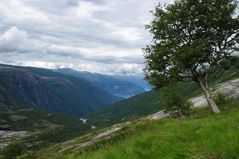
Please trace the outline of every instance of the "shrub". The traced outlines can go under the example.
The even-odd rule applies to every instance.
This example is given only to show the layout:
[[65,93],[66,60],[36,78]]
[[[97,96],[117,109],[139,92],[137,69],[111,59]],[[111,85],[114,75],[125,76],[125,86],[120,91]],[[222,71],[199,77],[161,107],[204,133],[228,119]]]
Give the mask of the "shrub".
[[4,147],[3,153],[4,157],[5,155],[7,159],[13,159],[17,157],[18,156],[20,156],[24,151],[25,153],[26,147],[26,146],[23,142],[17,141],[13,143],[12,143],[5,148]]
[[220,92],[217,92],[214,97],[214,99],[217,105],[223,110],[227,109],[230,105],[231,103],[231,99],[227,97],[224,93]]
[[174,87],[173,86],[165,88],[160,97],[160,105],[166,112],[170,113],[171,116],[176,117],[181,117],[189,115],[191,106],[192,105],[185,97],[181,95],[177,89]]

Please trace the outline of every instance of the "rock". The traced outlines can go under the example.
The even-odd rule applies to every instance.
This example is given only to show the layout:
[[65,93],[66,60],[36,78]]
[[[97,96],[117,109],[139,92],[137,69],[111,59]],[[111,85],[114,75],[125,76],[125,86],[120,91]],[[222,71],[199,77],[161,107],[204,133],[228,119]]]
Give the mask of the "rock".
[[96,139],[107,137],[110,137],[110,135],[122,129],[122,127],[114,127],[106,131],[101,133],[94,138]]
[[150,114],[147,118],[146,116],[146,119],[153,120],[159,120],[168,116],[170,115],[163,112],[165,111],[160,111],[155,113],[151,115]]
[[[213,89],[212,87],[212,92],[214,95],[219,92],[220,92],[226,95],[227,97],[237,99],[235,98],[239,98],[239,78],[236,79],[232,80],[231,80],[227,82],[220,84],[216,85]],[[194,97],[196,98],[192,98],[188,101],[192,102],[194,108],[199,107],[205,107],[207,106],[207,102],[203,94],[202,96]]]
[[30,134],[26,131],[0,131],[0,150],[1,150],[7,146],[13,141],[18,140],[25,137],[29,135]]
[[189,100],[192,104],[194,108],[199,107],[207,107],[207,102],[204,96],[198,96],[200,97],[196,97]]

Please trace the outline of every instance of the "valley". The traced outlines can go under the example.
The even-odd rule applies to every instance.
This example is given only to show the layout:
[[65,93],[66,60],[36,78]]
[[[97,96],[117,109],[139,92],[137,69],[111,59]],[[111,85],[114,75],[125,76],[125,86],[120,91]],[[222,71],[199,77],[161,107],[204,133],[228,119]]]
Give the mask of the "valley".
[[128,75],[123,76],[103,75],[104,74],[86,72],[82,72],[70,69],[64,68],[60,69],[58,69],[54,71],[58,72],[76,77],[78,77],[86,80],[97,87],[98,87],[111,94],[117,96],[124,98],[128,98],[133,96],[144,92],[151,89],[150,85],[147,81],[143,80],[143,77],[131,76],[126,76]]
[[[38,68],[1,65],[0,68],[0,76],[1,78],[0,83],[1,87],[0,98],[1,107],[5,106],[9,106],[13,107],[17,106],[29,108],[39,108],[58,112],[62,112],[75,115],[82,116],[82,117],[88,114],[108,106],[122,99],[122,98],[112,95],[102,90],[83,79],[55,72],[51,70]],[[95,100],[90,100],[93,98]]]
[[[169,127],[170,123],[177,125],[183,124],[184,122],[189,124],[187,128],[189,130],[192,124],[198,120],[203,122],[207,120],[211,121],[212,125],[215,124],[212,114],[208,107],[201,106],[193,111],[189,117],[176,121],[163,112],[158,102],[160,96],[166,88],[159,90],[153,90],[119,102],[105,109],[89,115],[84,118],[62,114],[36,108],[27,108],[12,106],[14,107],[7,106],[1,107],[0,122],[0,127],[5,130],[0,131],[1,148],[4,154],[8,154],[13,153],[11,147],[19,146],[20,151],[14,155],[20,155],[22,159],[35,158],[39,159],[52,158],[91,158],[95,156],[101,156],[106,159],[109,154],[120,158],[125,155],[135,158],[139,158],[137,150],[132,151],[122,149],[120,145],[137,143],[139,138],[146,138],[142,145],[153,144],[149,142],[146,134],[150,133],[155,141],[163,139],[163,136],[154,136],[154,131],[162,130],[177,136],[179,134],[174,134],[174,130]],[[213,75],[221,78],[213,77],[210,82],[214,90],[225,90],[225,93],[236,98],[236,94],[230,94],[235,88],[227,89],[231,86],[237,86],[236,80],[239,75],[239,71],[233,67],[223,72],[223,77],[221,73]],[[178,89],[191,100],[195,100],[199,98],[201,93],[198,88],[192,83],[178,83]],[[233,100],[227,104],[230,108],[221,114],[221,118],[227,118],[227,113],[231,113],[232,118],[227,120],[236,120],[238,109],[237,111],[238,100]],[[22,150],[18,144],[27,146],[28,150]],[[165,157],[169,154],[166,151],[158,154]],[[143,151],[143,156],[148,155],[146,154],[151,152],[144,152],[139,146],[139,151]],[[189,153],[179,149],[185,156]],[[109,147],[111,151],[105,151],[105,146]],[[175,150],[175,154],[169,155],[179,155]],[[208,129],[206,126],[200,129]],[[132,149],[138,148],[133,145]],[[193,151],[192,153],[196,155],[197,153]],[[128,153],[120,154],[125,151]],[[166,125],[165,129],[161,128]],[[232,129],[233,133],[236,130]],[[156,143],[155,148],[158,147]],[[85,155],[82,156],[83,151]],[[152,155],[156,155],[154,152]],[[225,132],[220,132],[224,134]]]
[[130,0],[126,1],[114,0],[0,0],[0,159],[239,159],[239,0]]

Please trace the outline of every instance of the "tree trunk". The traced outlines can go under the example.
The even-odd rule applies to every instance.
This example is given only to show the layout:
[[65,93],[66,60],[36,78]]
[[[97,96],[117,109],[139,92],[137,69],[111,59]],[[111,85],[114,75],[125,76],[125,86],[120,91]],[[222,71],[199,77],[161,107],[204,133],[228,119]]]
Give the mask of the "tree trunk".
[[213,112],[215,113],[219,113],[220,111],[217,105],[213,99],[210,89],[208,86],[207,79],[207,75],[204,80],[200,79],[198,79],[198,82],[200,86],[204,93],[206,100],[208,104],[212,109]]

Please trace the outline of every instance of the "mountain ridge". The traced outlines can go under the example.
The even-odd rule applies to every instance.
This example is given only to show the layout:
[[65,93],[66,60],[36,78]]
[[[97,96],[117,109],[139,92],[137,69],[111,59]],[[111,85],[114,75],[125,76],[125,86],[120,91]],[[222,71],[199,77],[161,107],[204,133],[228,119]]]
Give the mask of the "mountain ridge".
[[147,88],[147,82],[142,79],[139,77],[135,77],[131,76],[131,78],[126,76],[108,75],[96,73],[93,73],[85,71],[79,71],[68,68],[58,68],[60,69],[55,69],[54,71],[73,76],[78,77],[79,77],[86,80],[92,84],[100,88],[109,93],[119,97],[128,98],[133,96],[144,92],[149,89],[149,85]]
[[26,107],[43,108],[52,111],[57,111],[77,115],[84,116],[95,111],[112,104],[117,101],[121,100],[121,99],[108,93],[89,83],[86,80],[55,72],[51,70],[39,68],[29,67],[24,67],[5,65],[0,65],[0,104],[7,106],[19,106]]

